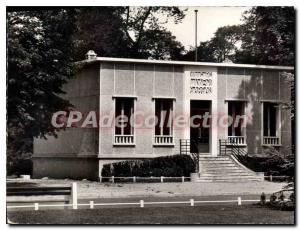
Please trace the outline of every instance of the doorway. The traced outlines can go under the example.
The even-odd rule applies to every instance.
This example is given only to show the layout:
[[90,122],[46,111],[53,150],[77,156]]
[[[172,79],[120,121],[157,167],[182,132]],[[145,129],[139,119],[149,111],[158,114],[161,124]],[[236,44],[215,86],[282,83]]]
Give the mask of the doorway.
[[197,153],[208,154],[210,153],[211,131],[211,119],[209,115],[211,115],[211,101],[203,100],[191,100],[190,103],[190,144],[190,152],[193,153]]

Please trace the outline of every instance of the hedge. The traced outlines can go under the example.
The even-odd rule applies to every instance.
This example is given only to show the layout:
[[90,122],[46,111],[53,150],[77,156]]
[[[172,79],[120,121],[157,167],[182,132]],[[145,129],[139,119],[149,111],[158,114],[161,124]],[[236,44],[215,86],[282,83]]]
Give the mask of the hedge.
[[173,155],[171,156],[157,157],[157,158],[141,160],[133,160],[125,161],[109,164],[104,165],[101,173],[102,177],[108,177],[112,176],[121,177],[134,177],[132,176],[147,177],[153,176],[156,177],[163,176],[168,177],[172,177],[189,176],[191,172],[195,172],[195,165],[191,157],[187,155]]

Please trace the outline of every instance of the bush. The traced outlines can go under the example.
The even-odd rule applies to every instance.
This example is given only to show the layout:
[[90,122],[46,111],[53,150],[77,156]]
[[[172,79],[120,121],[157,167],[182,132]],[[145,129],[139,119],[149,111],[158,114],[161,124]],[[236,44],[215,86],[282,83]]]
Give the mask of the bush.
[[259,172],[265,172],[266,177],[267,176],[271,175],[276,176],[288,176],[293,177],[294,175],[295,170],[294,159],[294,155],[288,155],[286,156],[275,149],[276,148],[268,147],[270,148],[266,148],[265,152],[260,156],[248,156],[238,157],[239,161],[245,165],[245,166],[254,171]]
[[163,176],[168,177],[172,177],[189,176],[191,172],[195,172],[195,165],[191,157],[187,155],[173,155],[171,156],[159,157],[151,159],[141,160],[133,160],[120,162],[109,164],[104,165],[101,173],[102,177],[108,177],[112,176],[121,177],[131,177],[135,176],[144,177],[148,177],[152,176],[157,177]]
[[14,174],[18,176],[21,175],[25,174],[28,175],[32,175],[33,168],[33,164],[31,159],[18,159],[18,161],[10,162],[7,165],[7,175],[12,175]]

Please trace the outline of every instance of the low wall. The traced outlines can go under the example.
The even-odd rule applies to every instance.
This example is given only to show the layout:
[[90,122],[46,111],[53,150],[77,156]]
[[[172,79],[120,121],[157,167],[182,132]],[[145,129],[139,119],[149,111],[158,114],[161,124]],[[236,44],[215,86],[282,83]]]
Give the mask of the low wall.
[[41,178],[46,177],[58,179],[79,179],[98,180],[98,158],[78,158],[56,157],[34,157],[33,160],[33,178]]

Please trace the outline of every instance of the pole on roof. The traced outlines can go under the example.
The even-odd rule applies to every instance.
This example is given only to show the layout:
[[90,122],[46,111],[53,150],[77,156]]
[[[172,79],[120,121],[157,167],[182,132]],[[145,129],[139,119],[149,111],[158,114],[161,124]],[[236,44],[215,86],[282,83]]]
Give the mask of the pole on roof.
[[195,62],[197,62],[197,14],[198,10],[196,8],[195,13]]

